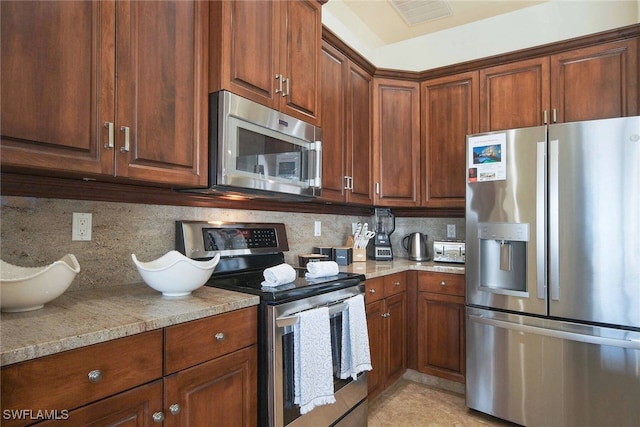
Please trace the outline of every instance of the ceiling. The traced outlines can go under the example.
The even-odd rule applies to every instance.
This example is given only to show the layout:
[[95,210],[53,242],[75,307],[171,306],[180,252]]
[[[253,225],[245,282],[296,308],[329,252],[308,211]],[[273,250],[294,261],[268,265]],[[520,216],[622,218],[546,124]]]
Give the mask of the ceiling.
[[[347,27],[358,26],[364,26],[379,38],[378,45],[387,45],[418,37],[427,34],[459,26],[547,2],[548,0],[531,1],[527,0],[355,0],[330,0],[322,7],[329,10],[334,17]],[[392,3],[398,4],[399,8],[407,10],[408,17],[413,16],[417,18],[434,18],[428,21],[409,25]]]

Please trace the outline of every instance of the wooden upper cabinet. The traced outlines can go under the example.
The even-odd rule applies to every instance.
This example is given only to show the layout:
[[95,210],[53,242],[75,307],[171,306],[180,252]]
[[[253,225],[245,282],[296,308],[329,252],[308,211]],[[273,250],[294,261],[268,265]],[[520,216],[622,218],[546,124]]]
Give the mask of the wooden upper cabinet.
[[374,78],[373,103],[374,107],[373,122],[373,165],[375,187],[374,204],[380,206],[413,207],[419,205],[420,183],[419,175],[420,157],[420,97],[419,86],[418,82],[379,78]]
[[227,90],[254,101],[316,125],[320,125],[320,100],[318,94],[320,82],[321,34],[321,4],[314,0],[297,0],[293,1],[222,1],[210,2],[210,25],[216,30],[211,32],[210,42],[209,91]]
[[322,50],[321,85],[320,98],[322,103],[323,155],[323,166],[322,199],[327,201],[344,202],[369,205],[373,204],[371,190],[371,101],[372,79],[371,75],[352,62],[336,49],[325,43]]
[[551,56],[551,106],[557,122],[567,122],[638,115],[638,39],[628,40],[570,51]]
[[92,173],[113,173],[114,167],[113,152],[105,152],[101,147],[102,121],[113,121],[115,77],[114,58],[115,41],[114,4],[106,2],[40,2],[2,1],[0,5],[1,51],[1,96],[2,167],[15,166]]
[[549,111],[549,58],[545,57],[492,67],[480,70],[480,132],[536,126],[544,124],[545,111]]
[[190,186],[206,185],[207,115],[206,52],[204,43],[208,29],[205,2],[18,2],[2,2],[2,165],[11,167],[102,179],[121,177],[141,182]]
[[479,132],[478,98],[479,94],[478,71],[465,73],[431,80],[421,83],[421,118],[423,145],[423,192],[422,205],[428,207],[465,207],[466,176],[465,170],[466,164],[466,135]]

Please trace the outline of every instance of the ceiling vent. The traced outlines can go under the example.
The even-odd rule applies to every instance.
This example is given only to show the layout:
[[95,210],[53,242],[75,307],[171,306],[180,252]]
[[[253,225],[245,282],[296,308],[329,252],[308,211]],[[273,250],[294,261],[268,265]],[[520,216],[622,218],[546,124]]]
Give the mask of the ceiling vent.
[[393,6],[408,25],[412,26],[420,24],[445,17],[452,16],[452,11],[447,1],[443,0],[390,0],[391,5]]

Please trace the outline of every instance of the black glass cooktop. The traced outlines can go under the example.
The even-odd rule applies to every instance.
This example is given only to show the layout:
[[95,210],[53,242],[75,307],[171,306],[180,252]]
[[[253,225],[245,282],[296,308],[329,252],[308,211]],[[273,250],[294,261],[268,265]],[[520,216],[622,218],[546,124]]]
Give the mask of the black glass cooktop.
[[311,279],[304,277],[306,269],[302,268],[295,268],[298,274],[298,276],[294,282],[276,287],[272,288],[264,288],[261,284],[264,279],[262,271],[251,271],[220,277],[213,276],[206,285],[214,287],[252,294],[260,296],[262,301],[273,302],[284,302],[324,293],[353,286],[365,280],[365,276],[360,274],[348,273],[341,272],[338,275]]

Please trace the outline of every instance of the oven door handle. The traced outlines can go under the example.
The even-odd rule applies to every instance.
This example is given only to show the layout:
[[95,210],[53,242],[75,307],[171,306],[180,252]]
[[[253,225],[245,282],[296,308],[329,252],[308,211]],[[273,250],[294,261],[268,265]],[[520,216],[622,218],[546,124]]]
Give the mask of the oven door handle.
[[[297,313],[292,315],[280,317],[276,319],[276,323],[277,327],[283,328],[288,326],[292,326],[298,322],[299,317]],[[329,316],[331,317],[338,313],[344,311],[347,306],[347,302],[341,302],[329,306]]]

